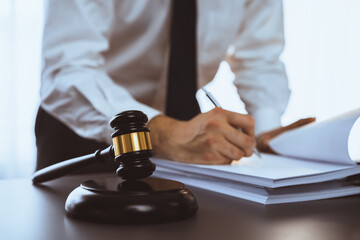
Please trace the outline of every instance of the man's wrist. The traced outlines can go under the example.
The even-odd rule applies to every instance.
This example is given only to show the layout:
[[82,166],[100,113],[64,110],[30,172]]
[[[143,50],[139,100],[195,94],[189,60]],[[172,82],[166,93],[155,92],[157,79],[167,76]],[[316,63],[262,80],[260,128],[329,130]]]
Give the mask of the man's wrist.
[[154,151],[156,156],[161,157],[169,157],[166,155],[168,155],[165,150],[169,148],[168,145],[170,143],[171,137],[171,133],[173,130],[176,120],[175,120],[164,115],[157,115],[148,122],[147,126],[150,130],[151,141],[153,146]]

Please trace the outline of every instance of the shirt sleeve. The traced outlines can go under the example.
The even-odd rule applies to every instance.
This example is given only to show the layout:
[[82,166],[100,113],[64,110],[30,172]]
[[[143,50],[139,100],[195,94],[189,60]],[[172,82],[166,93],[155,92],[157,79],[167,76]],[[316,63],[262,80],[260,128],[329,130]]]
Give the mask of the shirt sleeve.
[[109,48],[109,40],[113,23],[114,15],[113,1],[80,1],[64,0],[62,1],[48,1],[46,7],[42,55],[43,59],[41,93],[41,106],[48,112],[66,125],[80,136],[103,142],[111,143],[110,135],[113,130],[109,127],[109,121],[115,114],[123,111],[136,109],[144,112],[150,119],[161,113],[148,106],[136,101],[126,89],[112,80],[102,68],[104,61],[102,53]]
[[290,94],[289,88],[284,66],[279,57],[283,50],[284,44],[283,23],[282,0],[249,0],[246,5],[244,22],[240,27],[234,44],[229,49],[227,60],[236,77],[234,83],[238,90],[241,100],[245,103],[246,111],[255,118],[255,130],[256,134],[275,128],[280,126],[280,119],[286,108]]

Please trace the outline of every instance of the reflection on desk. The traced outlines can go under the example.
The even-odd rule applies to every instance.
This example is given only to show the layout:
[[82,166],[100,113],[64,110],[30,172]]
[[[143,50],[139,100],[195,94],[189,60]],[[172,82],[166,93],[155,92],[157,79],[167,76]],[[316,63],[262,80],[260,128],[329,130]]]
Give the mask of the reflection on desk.
[[327,200],[269,206],[262,205],[195,188],[189,187],[197,196],[199,203],[199,211],[194,218],[172,223],[140,225],[99,224],[80,221],[68,218],[65,214],[64,207],[67,195],[82,182],[94,178],[114,176],[110,174],[104,175],[87,175],[66,177],[46,183],[41,186],[33,186],[30,179],[10,180],[0,180],[0,188],[2,192],[0,196],[0,211],[1,215],[0,226],[0,233],[1,239],[53,239],[84,239],[88,240],[95,239],[186,239],[257,239],[278,240],[285,239],[314,239],[319,240],[360,239],[360,196],[347,197]]

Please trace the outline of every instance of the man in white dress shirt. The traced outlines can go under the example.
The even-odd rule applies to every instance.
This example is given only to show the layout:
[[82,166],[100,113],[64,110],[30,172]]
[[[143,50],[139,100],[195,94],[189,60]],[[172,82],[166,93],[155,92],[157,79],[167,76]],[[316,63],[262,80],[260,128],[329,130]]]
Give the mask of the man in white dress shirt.
[[36,129],[38,152],[38,169],[65,159],[92,152],[111,143],[109,121],[115,114],[127,110],[141,110],[148,116],[154,150],[157,156],[183,162],[211,164],[228,164],[231,160],[251,155],[255,143],[255,136],[280,126],[280,118],[285,110],[290,93],[284,67],[279,58],[284,46],[282,0],[196,0],[196,75],[195,90],[212,81],[222,60],[227,61],[236,76],[234,83],[238,90],[239,95],[246,105],[249,116],[223,110],[217,108],[207,113],[201,113],[190,119],[182,121],[166,115],[170,51],[170,40],[172,9],[173,1],[167,0],[71,0],[47,1],[43,41],[43,61],[41,91],[41,105],[37,119]]

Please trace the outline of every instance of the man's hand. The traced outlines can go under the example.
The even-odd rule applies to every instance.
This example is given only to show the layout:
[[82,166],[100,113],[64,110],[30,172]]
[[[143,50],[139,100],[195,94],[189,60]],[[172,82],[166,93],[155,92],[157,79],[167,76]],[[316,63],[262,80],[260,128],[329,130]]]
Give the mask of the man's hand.
[[151,139],[156,156],[181,162],[201,164],[230,164],[232,160],[237,160],[245,156],[250,156],[256,144],[254,130],[254,119],[250,116],[224,110],[220,108],[215,108],[209,112],[200,114],[188,121],[180,121],[161,115],[154,118],[147,125],[151,130]]
[[284,127],[280,127],[270,131],[264,133],[259,135],[256,140],[257,140],[257,149],[261,152],[271,153],[275,153],[271,148],[268,143],[274,138],[282,133],[293,129],[298,128],[313,122],[317,119],[313,118],[307,118],[305,119],[301,119],[289,125]]

